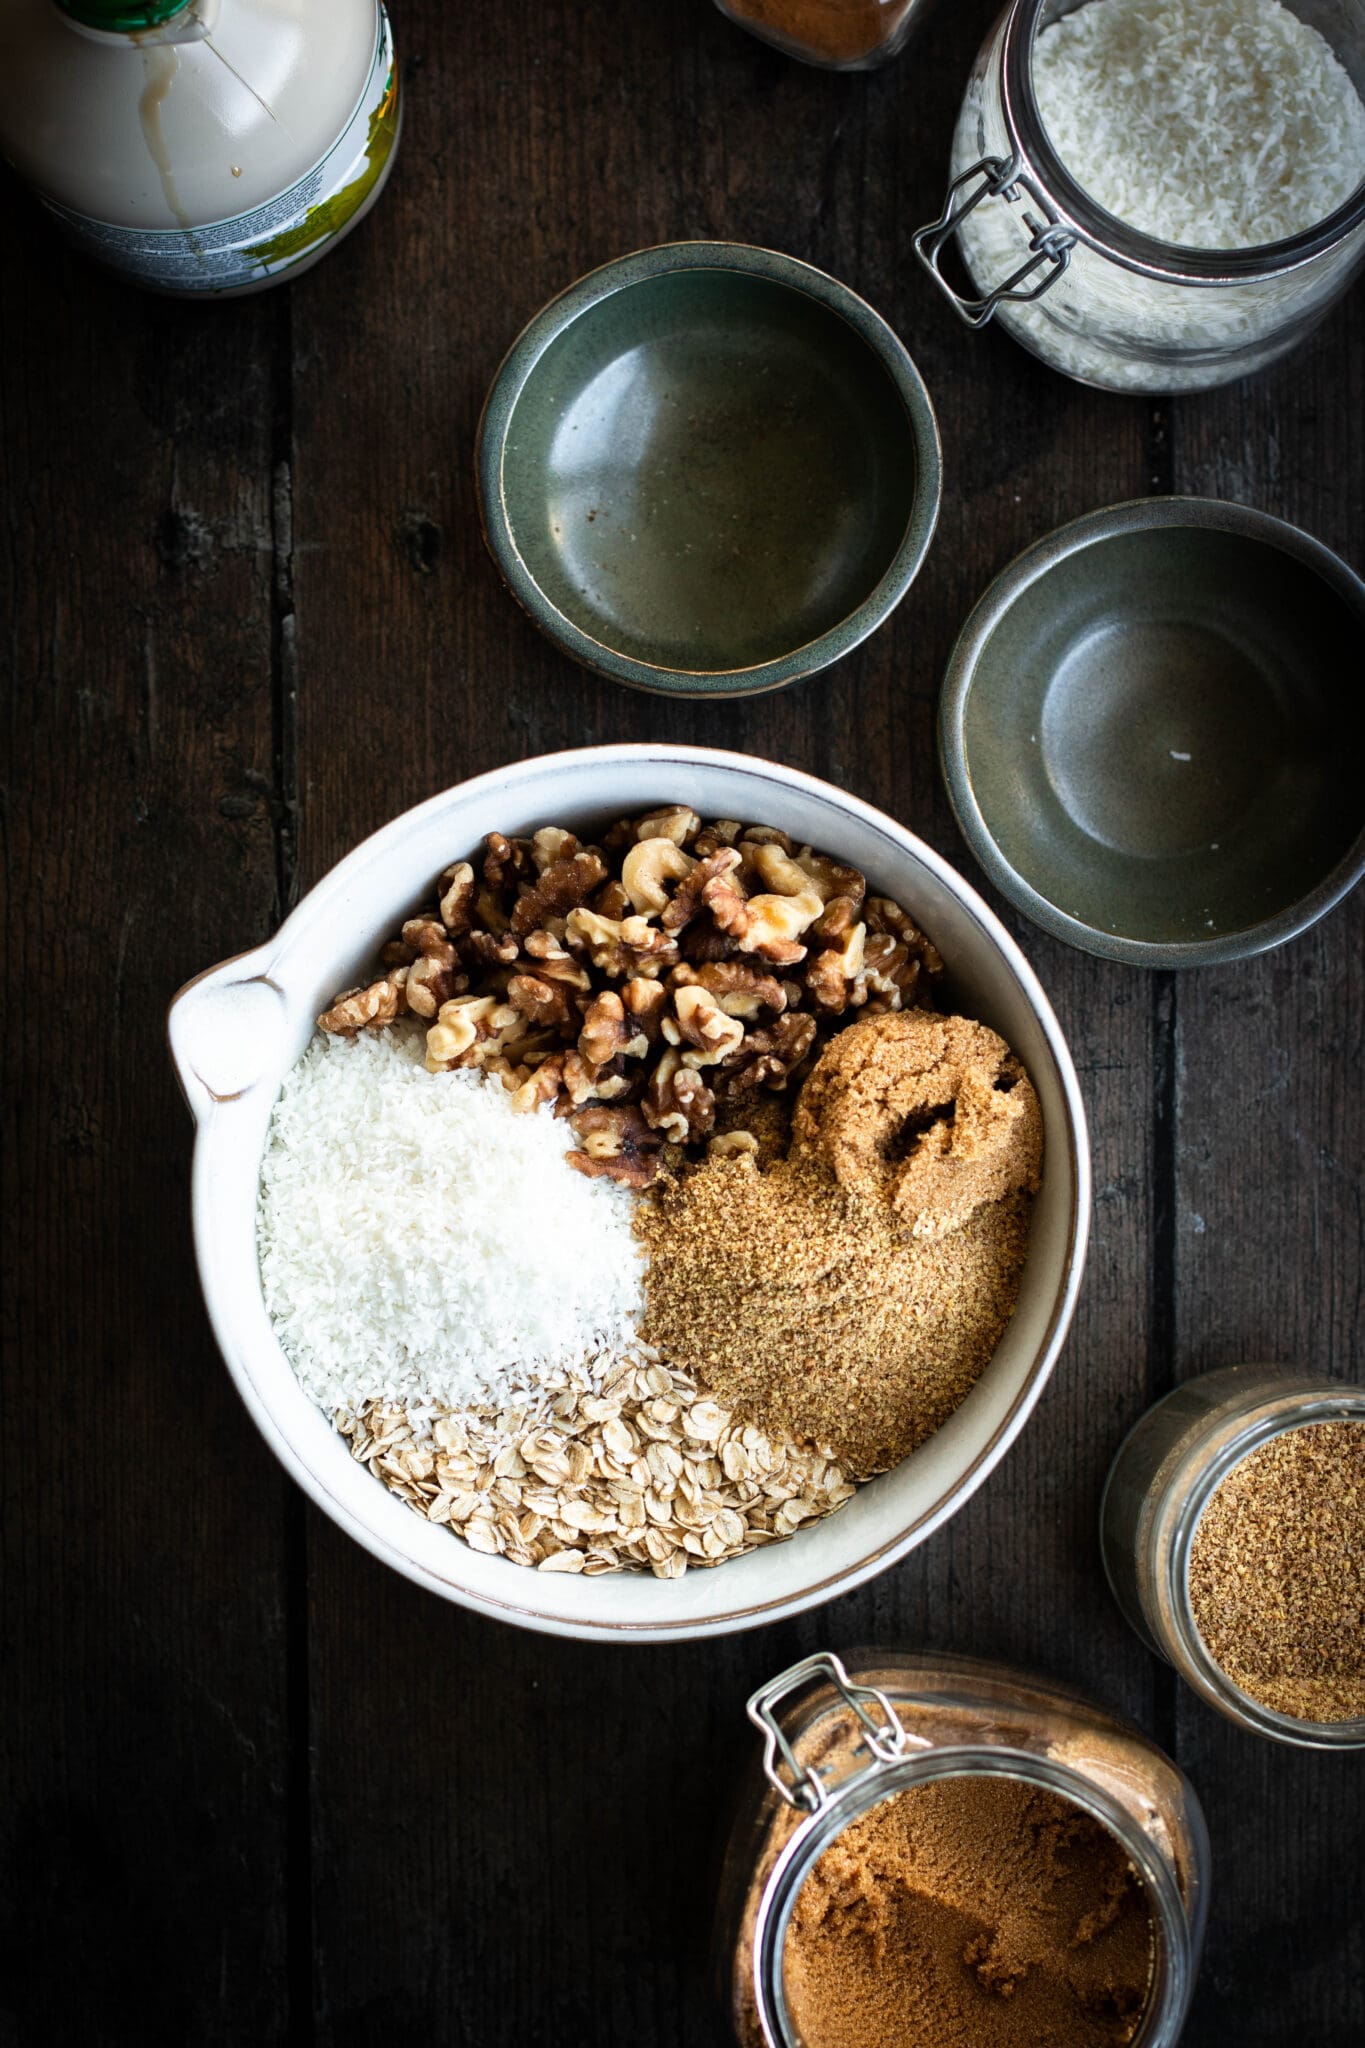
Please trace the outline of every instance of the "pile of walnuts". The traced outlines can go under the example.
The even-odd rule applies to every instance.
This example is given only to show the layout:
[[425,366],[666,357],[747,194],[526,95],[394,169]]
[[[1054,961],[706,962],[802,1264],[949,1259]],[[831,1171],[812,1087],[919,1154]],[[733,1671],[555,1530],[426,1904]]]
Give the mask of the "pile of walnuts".
[[616,824],[593,846],[552,825],[521,839],[489,833],[480,863],[458,862],[440,877],[438,909],[410,919],[382,953],[383,976],[342,996],[317,1020],[324,1031],[348,1035],[409,1013],[428,1020],[426,1065],[433,1073],[472,1065],[499,1077],[519,1110],[553,1102],[571,1121],[580,1146],[567,1156],[581,1172],[644,1187],[658,1175],[666,1147],[711,1139],[719,1113],[730,1128],[712,1141],[721,1150],[754,1146],[734,1108],[758,1089],[781,1091],[807,1071],[817,1041],[848,1012],[897,1011],[927,999],[928,980],[942,971],[935,949],[896,902],[867,894],[864,875],[772,828],[722,820],[705,825],[687,806],[671,806]]

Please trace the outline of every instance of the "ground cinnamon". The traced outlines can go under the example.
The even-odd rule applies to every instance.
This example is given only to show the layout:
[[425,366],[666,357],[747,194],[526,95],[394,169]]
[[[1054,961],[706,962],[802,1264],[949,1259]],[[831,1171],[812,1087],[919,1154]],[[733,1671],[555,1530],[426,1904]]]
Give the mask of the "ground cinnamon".
[[790,53],[827,64],[856,66],[872,60],[897,38],[917,0],[720,0],[723,12]]

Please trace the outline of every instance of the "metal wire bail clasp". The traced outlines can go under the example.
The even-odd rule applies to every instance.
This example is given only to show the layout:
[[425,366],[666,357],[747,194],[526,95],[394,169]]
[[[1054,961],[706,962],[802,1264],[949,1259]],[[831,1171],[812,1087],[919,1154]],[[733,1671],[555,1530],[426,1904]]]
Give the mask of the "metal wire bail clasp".
[[[1037,184],[1021,170],[1017,158],[987,157],[958,176],[950,185],[943,212],[937,221],[913,233],[912,244],[918,257],[966,325],[977,329],[988,323],[1001,300],[1032,301],[1041,298],[1068,266],[1077,237],[1063,225]],[[1042,218],[1024,209],[1021,218],[1029,233],[1029,256],[1019,268],[984,297],[973,299],[959,293],[939,268],[938,257],[965,218],[983,201],[1001,196],[1010,204],[1016,204],[1026,194]],[[1042,268],[1046,272],[1028,291],[1018,288]],[[959,195],[975,181],[979,182],[959,204]]]
[[[827,1802],[831,1794],[814,1767],[803,1769],[773,1711],[779,1703],[809,1683],[821,1679],[829,1680],[860,1723],[872,1770],[897,1762],[911,1749],[929,1745],[909,1735],[884,1692],[852,1683],[837,1654],[817,1653],[795,1664],[755,1692],[747,1702],[748,1717],[765,1737],[763,1768],[768,1781],[789,1805],[813,1813]],[[871,1712],[873,1704],[880,1711],[880,1721]]]

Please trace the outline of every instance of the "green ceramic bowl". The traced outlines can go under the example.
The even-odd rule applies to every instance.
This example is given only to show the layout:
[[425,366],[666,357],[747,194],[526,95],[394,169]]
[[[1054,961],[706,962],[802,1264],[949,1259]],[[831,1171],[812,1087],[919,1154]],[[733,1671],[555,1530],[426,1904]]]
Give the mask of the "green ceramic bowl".
[[1087,952],[1162,969],[1241,958],[1295,936],[1334,906],[1365,872],[1365,585],[1334,553],[1296,528],[1260,512],[1215,501],[1172,497],[1117,505],[1063,527],[1024,553],[991,586],[970,617],[951,656],[940,703],[941,769],[962,830],[989,877],[1034,922]]
[[686,242],[641,251],[594,271],[545,307],[517,338],[494,379],[479,426],[477,471],[486,541],[512,594],[560,648],[596,672],[656,692],[727,697],[774,689],[827,666],[872,633],[904,595],[925,556],[938,511],[942,461],[932,404],[910,357],[885,321],[843,284],[792,257],[739,244]]

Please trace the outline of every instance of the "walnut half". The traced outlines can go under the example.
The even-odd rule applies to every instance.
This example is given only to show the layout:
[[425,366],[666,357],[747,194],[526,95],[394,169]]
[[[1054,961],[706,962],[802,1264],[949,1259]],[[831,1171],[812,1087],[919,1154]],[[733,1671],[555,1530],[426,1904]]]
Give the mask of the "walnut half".
[[599,1106],[582,1109],[572,1116],[571,1125],[582,1146],[565,1154],[570,1166],[589,1177],[606,1177],[638,1190],[650,1185],[660,1170],[661,1135],[650,1127],[636,1110],[630,1107]]
[[339,996],[333,1006],[317,1018],[319,1028],[332,1035],[353,1035],[363,1029],[379,1027],[404,1014],[407,1009],[406,985],[409,969],[401,966],[382,979]]

